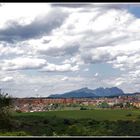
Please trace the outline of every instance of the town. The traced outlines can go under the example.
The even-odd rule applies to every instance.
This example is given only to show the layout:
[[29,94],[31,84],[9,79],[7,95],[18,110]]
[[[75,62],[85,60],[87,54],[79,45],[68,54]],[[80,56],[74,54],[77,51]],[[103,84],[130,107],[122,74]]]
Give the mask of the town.
[[116,109],[120,108],[121,109],[128,109],[132,108],[139,109],[140,107],[140,94],[138,94],[134,96],[125,96],[109,97],[91,98],[38,98],[13,98],[13,102],[14,108],[16,112],[39,112],[55,110],[78,109],[82,110],[89,109],[107,108]]

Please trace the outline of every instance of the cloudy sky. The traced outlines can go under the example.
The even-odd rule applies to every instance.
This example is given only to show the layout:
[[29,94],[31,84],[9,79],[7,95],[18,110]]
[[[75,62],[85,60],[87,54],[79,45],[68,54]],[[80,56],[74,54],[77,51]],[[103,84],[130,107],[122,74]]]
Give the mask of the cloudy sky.
[[86,4],[78,3],[32,3],[1,3],[0,6],[0,87],[4,91],[15,97],[34,97],[39,96],[44,97],[53,94],[58,94],[84,87],[87,87],[93,89],[100,87],[110,87],[117,86],[127,93],[140,91],[140,9],[139,4],[125,4],[85,3]]

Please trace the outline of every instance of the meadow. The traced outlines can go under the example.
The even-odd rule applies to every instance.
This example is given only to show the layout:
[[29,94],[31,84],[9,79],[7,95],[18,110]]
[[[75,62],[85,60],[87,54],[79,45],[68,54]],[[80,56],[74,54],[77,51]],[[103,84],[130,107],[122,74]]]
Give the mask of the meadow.
[[0,135],[4,135],[31,136],[140,136],[140,110],[130,110],[113,109],[115,110],[107,109],[95,109],[91,110],[70,110],[56,111],[40,112],[14,113],[13,115],[13,119],[11,128],[1,131]]
[[40,112],[35,112],[19,113],[15,113],[14,116],[27,117],[41,117],[50,118],[55,116],[59,118],[78,119],[93,119],[98,121],[105,120],[115,121],[116,120],[135,120],[139,119],[140,115],[140,110],[131,110],[113,109],[115,110],[107,109],[95,109],[93,110],[70,110],[56,111]]

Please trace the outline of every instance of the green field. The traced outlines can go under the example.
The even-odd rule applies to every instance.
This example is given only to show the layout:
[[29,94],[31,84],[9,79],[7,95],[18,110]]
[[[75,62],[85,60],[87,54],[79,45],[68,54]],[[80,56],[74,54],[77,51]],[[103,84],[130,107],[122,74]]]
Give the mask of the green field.
[[74,110],[52,111],[42,112],[14,113],[13,115],[13,119],[11,122],[11,126],[7,129],[5,129],[5,130],[1,128],[0,133],[1,131],[0,135],[18,135],[41,136],[140,136],[140,110],[129,110],[113,109],[115,110],[107,109],[95,109],[91,110]]
[[116,110],[106,109],[102,110],[104,109],[99,109],[97,110],[72,110],[56,111],[40,112],[34,112],[22,113],[18,113],[14,114],[14,116],[27,117],[31,116],[32,117],[38,116],[39,117],[48,118],[56,116],[56,117],[61,118],[78,119],[91,119],[100,120],[98,121],[103,120],[108,120],[112,121],[119,120],[136,120],[140,118],[139,115],[140,117],[140,110],[122,110],[120,109]]

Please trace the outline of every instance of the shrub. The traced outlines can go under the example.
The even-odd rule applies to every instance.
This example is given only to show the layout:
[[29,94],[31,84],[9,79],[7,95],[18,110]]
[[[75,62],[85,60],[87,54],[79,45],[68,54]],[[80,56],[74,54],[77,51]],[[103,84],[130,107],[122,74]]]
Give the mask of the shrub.
[[10,96],[8,96],[7,92],[6,94],[2,93],[1,92],[1,88],[0,90],[0,128],[2,129],[6,129],[10,130],[12,127],[12,106],[13,108],[12,104],[12,100]]
[[129,113],[125,116],[129,117],[132,116],[132,115],[133,114]]
[[85,107],[81,107],[80,110],[87,110],[87,108]]
[[138,114],[137,119],[140,119],[140,115],[139,116]]
[[48,121],[50,120],[47,119],[43,120],[44,125],[45,124],[48,124],[50,122]]
[[68,119],[64,119],[63,122],[65,125],[71,125],[73,123]]
[[22,111],[18,109],[18,110],[15,111],[18,113],[22,113]]

